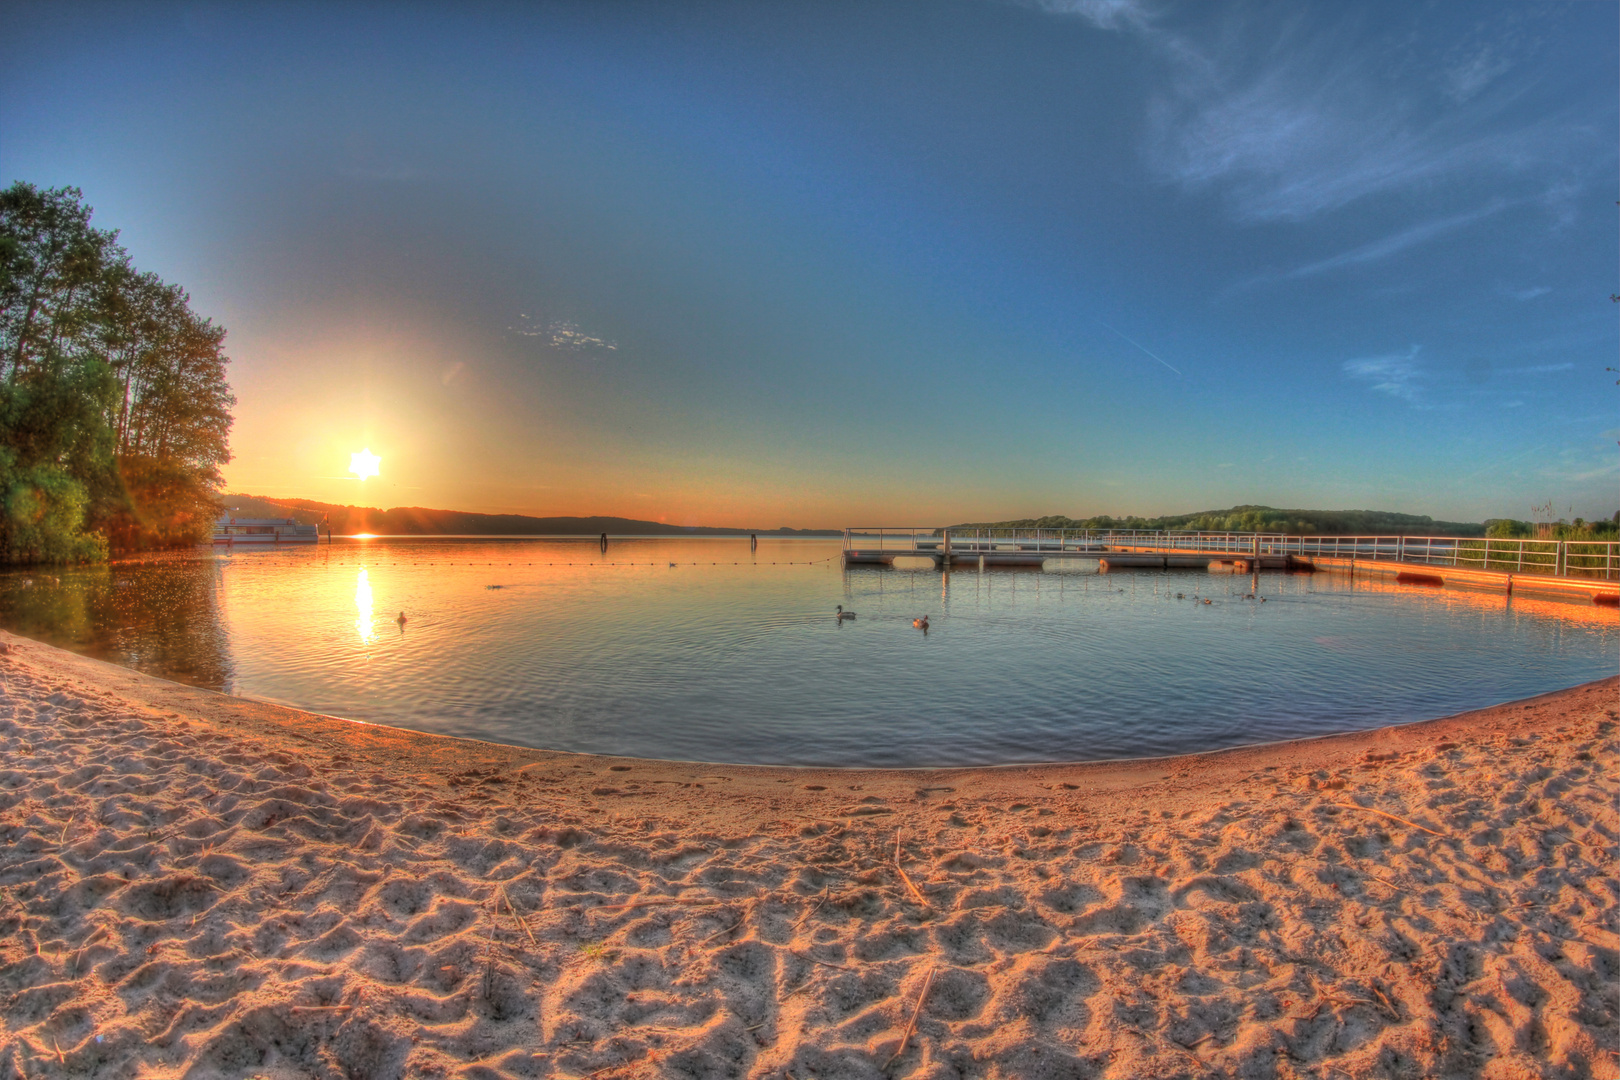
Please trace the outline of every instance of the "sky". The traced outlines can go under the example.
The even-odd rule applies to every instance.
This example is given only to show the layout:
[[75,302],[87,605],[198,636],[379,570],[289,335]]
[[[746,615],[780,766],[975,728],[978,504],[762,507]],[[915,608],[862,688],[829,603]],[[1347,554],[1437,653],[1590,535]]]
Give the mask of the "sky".
[[[554,515],[602,514],[711,526],[929,525],[1024,516],[1177,513],[1248,503],[1316,509],[1389,509],[1451,519],[1611,516],[1620,502],[1620,303],[1620,5],[1601,3],[1154,3],[1131,0],[508,4],[0,3],[0,182],[81,187],[100,227],[117,229],[135,264],[189,289],[194,309],[225,326],[237,404],[228,490],[347,503]],[[375,478],[349,476],[350,455],[367,448],[381,460]]]

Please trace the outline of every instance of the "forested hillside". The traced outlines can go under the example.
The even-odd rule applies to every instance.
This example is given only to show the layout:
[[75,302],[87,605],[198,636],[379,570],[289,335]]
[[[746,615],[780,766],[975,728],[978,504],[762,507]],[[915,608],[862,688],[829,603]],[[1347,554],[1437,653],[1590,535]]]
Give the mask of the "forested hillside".
[[1227,509],[1154,517],[1104,515],[1085,519],[1054,516],[994,522],[964,524],[953,528],[995,527],[1093,529],[1144,529],[1149,530],[1277,532],[1291,534],[1420,534],[1476,536],[1485,534],[1484,523],[1440,521],[1430,517],[1385,511],[1361,510],[1328,511],[1324,510],[1280,509],[1257,505],[1242,505]]
[[620,517],[540,517],[506,514],[487,514],[416,507],[376,508],[323,503],[301,499],[271,499],[248,495],[228,494],[222,500],[228,511],[240,517],[289,517],[304,523],[321,524],[336,535],[364,533],[406,535],[620,535],[735,535],[752,532],[764,535],[838,536],[839,530],[747,529],[682,526]]
[[76,188],[42,189],[20,182],[0,192],[0,561],[72,561],[103,557],[112,550],[192,543],[205,537],[214,516],[235,401],[225,380],[224,329],[192,311],[186,291],[134,266],[113,232],[91,226],[92,211]]

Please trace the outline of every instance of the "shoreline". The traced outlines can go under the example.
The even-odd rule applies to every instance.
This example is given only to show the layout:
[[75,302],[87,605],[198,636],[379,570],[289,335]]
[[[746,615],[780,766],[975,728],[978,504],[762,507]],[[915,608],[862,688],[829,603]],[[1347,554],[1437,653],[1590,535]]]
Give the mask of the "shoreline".
[[862,769],[673,762],[527,749],[346,720],[172,683],[3,632],[0,639],[0,1001],[0,1075],[139,1076],[887,1077],[1225,1075],[1618,1076],[1613,975],[1620,965],[1618,677],[1450,717],[1176,757],[952,768]]

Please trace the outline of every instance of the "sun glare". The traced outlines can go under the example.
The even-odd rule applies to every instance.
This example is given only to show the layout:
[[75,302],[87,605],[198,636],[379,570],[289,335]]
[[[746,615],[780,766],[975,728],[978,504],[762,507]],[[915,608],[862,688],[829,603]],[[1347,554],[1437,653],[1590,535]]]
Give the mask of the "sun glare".
[[358,477],[362,482],[367,478],[379,475],[380,459],[367,448],[359,452],[352,454],[349,471]]

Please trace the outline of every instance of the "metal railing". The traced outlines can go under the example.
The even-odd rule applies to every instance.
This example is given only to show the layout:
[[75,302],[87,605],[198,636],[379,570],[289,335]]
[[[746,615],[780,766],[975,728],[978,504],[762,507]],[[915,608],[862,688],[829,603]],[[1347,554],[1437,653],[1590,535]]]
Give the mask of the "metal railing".
[[1612,580],[1620,579],[1620,542],[1397,535],[1293,535],[1265,533],[1126,530],[1002,528],[949,529],[915,526],[911,527],[853,527],[843,530],[843,550],[933,556],[948,548],[954,554],[1002,552],[1044,552],[1056,557],[1093,557],[1107,551],[1149,550],[1237,556],[1292,555],[1304,558],[1354,558],[1525,574]]

